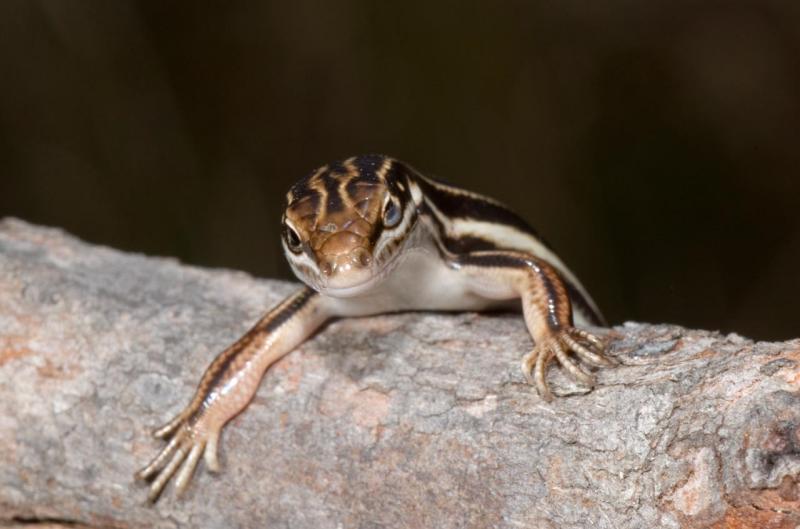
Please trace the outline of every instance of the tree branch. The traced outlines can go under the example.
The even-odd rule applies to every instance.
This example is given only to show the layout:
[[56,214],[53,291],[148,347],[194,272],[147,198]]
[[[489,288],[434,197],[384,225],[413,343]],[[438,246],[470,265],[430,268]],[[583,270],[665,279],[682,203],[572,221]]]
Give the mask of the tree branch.
[[612,354],[625,365],[598,373],[598,387],[590,392],[569,382],[556,367],[549,372],[554,391],[565,396],[547,405],[524,380],[517,362],[532,345],[519,315],[407,314],[335,322],[269,371],[253,404],[224,430],[221,449],[224,472],[215,476],[202,469],[181,501],[168,492],[156,506],[145,505],[145,489],[131,477],[160,447],[148,432],[183,407],[207,364],[269,307],[298,286],[282,282],[255,280],[242,273],[189,267],[168,259],[131,255],[83,243],[61,232],[7,219],[0,223],[0,526],[36,522],[98,527],[470,527],[634,528],[717,527],[795,527],[800,521],[796,477],[800,468],[800,342],[754,343],[742,337],[663,325],[627,324],[608,330]]

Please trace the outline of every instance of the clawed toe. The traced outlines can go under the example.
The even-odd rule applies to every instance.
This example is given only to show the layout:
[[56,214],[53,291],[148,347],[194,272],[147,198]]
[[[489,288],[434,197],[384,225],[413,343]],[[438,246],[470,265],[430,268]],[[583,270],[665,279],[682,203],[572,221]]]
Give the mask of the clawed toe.
[[[152,504],[158,499],[169,481],[174,477],[176,495],[180,496],[187,489],[199,461],[202,456],[210,470],[216,472],[220,471],[220,466],[217,455],[217,450],[220,432],[218,428],[210,431],[202,430],[183,421],[180,416],[153,433],[156,437],[169,439],[168,443],[154,459],[145,467],[136,473],[135,477],[150,484],[148,499]],[[175,421],[179,420],[176,426]]]
[[582,330],[570,327],[555,334],[546,339],[539,341],[531,352],[524,356],[521,363],[521,368],[527,380],[535,386],[540,396],[547,401],[552,400],[553,396],[546,381],[546,368],[555,357],[561,366],[569,373],[572,378],[589,387],[593,387],[595,383],[595,377],[584,369],[568,352],[573,352],[579,361],[594,367],[609,367],[616,363],[603,354],[605,345],[601,339],[592,334]]
[[152,432],[153,437],[160,439],[167,439],[171,437],[185,421],[185,413],[181,413],[168,422]]
[[148,481],[152,481],[157,472],[162,468],[168,459],[173,453],[178,446],[179,439],[175,436],[148,465],[136,473],[135,477],[140,480]]
[[522,370],[527,380],[535,386],[540,396],[548,402],[552,400],[553,396],[546,382],[545,375],[546,367],[553,356],[553,352],[545,343],[541,346],[537,346],[527,355],[522,359]]

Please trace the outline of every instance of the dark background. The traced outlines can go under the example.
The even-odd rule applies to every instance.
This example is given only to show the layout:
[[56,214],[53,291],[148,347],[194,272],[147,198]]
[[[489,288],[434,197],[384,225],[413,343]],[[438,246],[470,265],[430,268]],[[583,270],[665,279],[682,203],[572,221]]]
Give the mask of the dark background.
[[765,340],[799,336],[797,301],[800,296],[800,183],[800,2],[766,0],[714,2],[665,1],[399,2],[341,1],[167,2],[3,0],[0,4],[0,214],[61,227],[91,241],[150,254],[174,255],[189,263],[247,270],[255,275],[290,277],[277,240],[283,195],[291,183],[318,165],[358,153],[381,152],[404,159],[419,169],[505,201],[535,224],[589,288],[612,322],[634,319],[732,331]]

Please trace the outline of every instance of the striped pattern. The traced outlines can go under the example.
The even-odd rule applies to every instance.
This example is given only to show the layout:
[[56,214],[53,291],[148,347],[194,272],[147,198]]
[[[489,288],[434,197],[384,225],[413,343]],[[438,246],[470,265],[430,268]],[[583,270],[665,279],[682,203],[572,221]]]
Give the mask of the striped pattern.
[[413,171],[414,181],[419,187],[423,201],[421,210],[435,230],[442,252],[456,257],[473,252],[483,252],[493,250],[507,250],[528,253],[547,262],[557,270],[575,307],[589,321],[596,325],[605,325],[605,320],[595,303],[577,278],[530,225],[514,212],[496,200],[434,180]]
[[[287,258],[298,277],[316,289],[325,282],[319,268],[321,248],[334,231],[357,224],[362,227],[363,247],[373,256],[377,269],[389,266],[407,244],[419,217],[423,217],[444,259],[454,260],[469,253],[502,250],[525,252],[552,265],[564,283],[572,304],[588,321],[601,326],[605,321],[597,306],[580,282],[535,230],[524,219],[496,200],[422,175],[407,164],[382,155],[365,155],[330,164],[311,172],[292,187],[287,196],[288,204],[283,223],[292,227],[306,244],[302,252],[292,252],[284,242]],[[390,230],[384,226],[381,217],[387,196],[397,201],[402,213],[402,221]]]
[[189,421],[196,421],[206,408],[212,405],[214,400],[214,392],[224,386],[226,382],[232,379],[241,366],[249,361],[258,349],[255,340],[262,340],[266,337],[279,331],[280,327],[288,322],[300,312],[318,294],[309,288],[304,288],[295,294],[284,300],[264,317],[247,333],[240,338],[219,355],[215,359],[206,370],[199,384],[194,399],[187,408]]
[[572,325],[572,314],[565,283],[552,266],[545,262],[525,254],[503,250],[475,252],[458,257],[455,262],[460,266],[475,267],[489,269],[516,269],[533,275],[530,284],[536,287],[525,294],[533,298],[543,298],[534,303],[537,308],[541,308],[546,312],[542,319],[547,323],[549,330],[554,332],[560,330],[565,324]]

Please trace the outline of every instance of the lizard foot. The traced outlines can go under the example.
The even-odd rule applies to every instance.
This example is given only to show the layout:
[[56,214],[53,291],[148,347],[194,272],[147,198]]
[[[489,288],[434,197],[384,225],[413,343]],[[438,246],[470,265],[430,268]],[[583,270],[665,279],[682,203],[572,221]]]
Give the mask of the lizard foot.
[[591,387],[595,382],[595,377],[584,369],[567,354],[571,351],[583,362],[595,367],[608,367],[616,364],[613,360],[604,355],[605,345],[601,339],[591,333],[572,327],[565,327],[536,344],[533,350],[523,357],[521,364],[523,373],[530,383],[535,385],[538,392],[544,400],[550,401],[554,398],[546,382],[546,369],[554,357],[569,373],[576,380]]
[[209,470],[217,473],[220,469],[217,453],[221,426],[213,426],[204,421],[202,416],[196,418],[184,411],[168,423],[153,432],[154,437],[169,441],[161,451],[150,463],[135,474],[135,478],[150,482],[148,500],[155,503],[168,481],[175,475],[175,489],[178,497],[186,490],[201,456],[203,456]]

